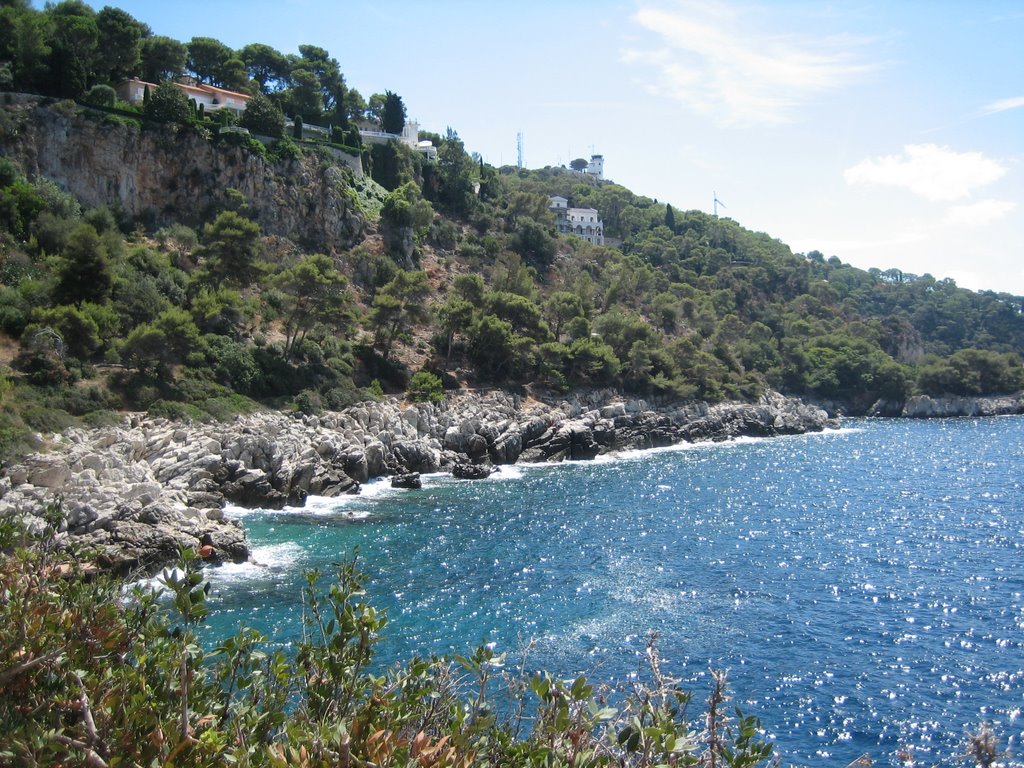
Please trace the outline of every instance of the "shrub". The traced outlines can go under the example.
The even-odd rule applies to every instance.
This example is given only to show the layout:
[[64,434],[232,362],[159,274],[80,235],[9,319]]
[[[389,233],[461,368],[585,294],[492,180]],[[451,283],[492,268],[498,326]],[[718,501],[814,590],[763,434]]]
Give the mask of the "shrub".
[[35,448],[33,434],[27,425],[16,415],[0,410],[0,461],[6,462],[17,458]]
[[412,376],[407,391],[408,398],[414,402],[430,402],[439,403],[444,401],[445,396],[441,379],[436,375],[427,371],[420,371]]
[[285,119],[283,112],[276,103],[261,93],[256,93],[250,100],[237,123],[251,132],[280,139],[284,134]]
[[159,399],[152,403],[147,410],[150,415],[176,421],[205,421],[207,415],[203,410],[189,403]]
[[75,416],[83,416],[92,412],[109,410],[118,407],[119,399],[110,391],[98,386],[75,386],[61,390],[50,400],[53,405],[61,408]]
[[62,409],[43,406],[33,406],[22,409],[21,416],[25,423],[35,431],[47,433],[52,432],[62,432],[75,424],[75,419],[71,414]]
[[302,151],[292,140],[287,137],[282,137],[271,145],[268,155],[273,160],[278,162],[282,161],[301,160],[302,156]]
[[305,414],[308,416],[314,416],[324,410],[324,401],[316,390],[312,389],[304,389],[298,393],[292,401],[292,407],[301,414]]
[[216,421],[224,422],[229,421],[238,415],[252,413],[261,409],[260,405],[253,400],[237,393],[229,393],[222,396],[209,398],[201,403],[202,409]]
[[121,415],[116,412],[108,410],[96,410],[88,413],[82,416],[82,421],[85,426],[95,429],[117,426],[121,424],[122,419]]
[[9,335],[17,337],[21,335],[28,321],[30,307],[19,292],[14,288],[4,285],[0,285],[0,329]]
[[111,108],[115,106],[117,99],[116,93],[114,89],[108,85],[94,85],[86,94],[83,99],[85,103],[92,106],[105,107]]
[[[108,765],[104,757],[125,765],[255,766],[414,765],[452,766],[519,765],[635,766],[679,765],[757,768],[771,759],[772,746],[761,739],[755,718],[729,715],[724,675],[714,675],[707,710],[688,717],[689,694],[661,672],[653,641],[646,648],[651,673],[639,676],[610,708],[607,687],[595,687],[582,676],[564,681],[542,672],[528,677],[504,670],[505,656],[487,646],[463,657],[418,659],[382,672],[374,671],[374,653],[388,618],[369,603],[354,558],[339,564],[331,587],[323,588],[319,572],[308,572],[297,620],[303,623],[302,639],[291,652],[271,646],[260,633],[247,627],[217,642],[208,636],[205,585],[194,550],[182,550],[176,569],[166,569],[159,578],[162,595],[137,587],[126,601],[122,583],[102,576],[84,579],[84,554],[61,552],[55,545],[64,514],[54,505],[43,516],[47,530],[35,542],[11,524],[0,526],[0,594],[11,597],[0,602],[0,658],[12,661],[0,671],[11,706],[0,707],[5,759],[13,765]],[[495,689],[513,692],[504,715]]]
[[25,373],[29,382],[34,385],[52,387],[67,384],[71,377],[63,359],[59,341],[52,332],[42,329],[24,342],[22,348],[14,362],[15,367]]
[[379,379],[374,378],[366,389],[367,396],[376,401],[382,400],[384,396],[384,392]]
[[252,154],[265,158],[269,155],[266,146],[246,132],[235,129],[229,130],[223,130],[217,134],[217,141],[229,146],[243,148]]
[[309,415],[315,415],[319,413],[323,410],[323,402],[319,393],[314,390],[307,389],[298,393],[292,402],[292,406],[299,412]]
[[188,98],[182,90],[170,82],[164,82],[153,91],[145,105],[145,114],[150,118],[159,122],[184,124],[192,120],[192,112]]

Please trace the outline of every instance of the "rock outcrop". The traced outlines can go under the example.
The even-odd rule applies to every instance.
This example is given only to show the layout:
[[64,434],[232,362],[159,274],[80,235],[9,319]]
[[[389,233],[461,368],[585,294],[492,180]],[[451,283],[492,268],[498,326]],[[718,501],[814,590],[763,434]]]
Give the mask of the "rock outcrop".
[[1024,394],[1008,396],[972,397],[951,396],[943,397],[933,397],[922,395],[909,398],[903,406],[900,415],[911,418],[974,417],[981,416],[1014,415],[1024,413]]
[[214,142],[192,127],[147,124],[142,127],[103,119],[103,113],[86,114],[47,106],[44,98],[4,93],[5,120],[0,125],[0,153],[14,159],[26,174],[48,178],[88,206],[108,205],[155,228],[176,221],[197,227],[226,205],[228,189],[239,190],[247,201],[250,215],[259,223],[264,234],[286,237],[311,250],[327,251],[350,247],[363,239],[366,225],[352,198],[346,169],[311,156],[277,163],[221,141]]
[[331,496],[359,491],[359,483],[376,476],[397,475],[396,486],[415,487],[421,473],[445,470],[462,477],[487,477],[497,465],[526,461],[586,460],[607,452],[671,445],[683,441],[723,440],[743,435],[771,436],[821,430],[830,424],[824,411],[772,393],[756,403],[690,404],[652,404],[604,390],[547,403],[501,392],[451,395],[445,402],[404,405],[393,398],[381,403],[363,403],[341,412],[312,416],[266,412],[239,417],[233,423],[185,425],[136,414],[126,417],[121,427],[92,430],[76,429],[50,437],[51,450],[30,456],[0,477],[0,516],[20,516],[30,526],[42,526],[45,505],[63,499],[62,535],[97,548],[100,565],[119,570],[162,563],[173,557],[179,547],[208,545],[216,557],[238,560],[248,556],[242,529],[223,512],[226,504],[273,509],[302,505],[308,495]]

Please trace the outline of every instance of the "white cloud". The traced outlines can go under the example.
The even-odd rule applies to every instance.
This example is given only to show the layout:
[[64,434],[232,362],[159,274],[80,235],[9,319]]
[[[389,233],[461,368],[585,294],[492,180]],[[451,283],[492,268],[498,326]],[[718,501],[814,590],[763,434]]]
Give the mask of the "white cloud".
[[972,190],[992,183],[1004,175],[1007,169],[978,151],[959,153],[948,148],[933,144],[905,145],[904,154],[865,159],[843,172],[848,185],[891,186],[902,187],[931,201],[954,201],[969,196]]
[[621,56],[625,62],[647,64],[659,73],[658,83],[648,84],[648,90],[670,96],[695,111],[708,114],[723,122],[772,124],[790,122],[796,109],[815,95],[838,87],[873,67],[853,60],[852,51],[855,41],[833,38],[801,39],[773,34],[760,27],[760,21],[714,0],[682,0],[669,6],[651,4],[650,0],[642,0],[632,20],[661,39],[654,48],[625,50]]
[[973,204],[953,206],[948,209],[944,221],[947,225],[958,227],[979,227],[987,225],[1003,217],[1016,208],[1016,203],[1009,201],[1003,201],[991,199],[986,199]]
[[1018,108],[1024,107],[1024,96],[1002,99],[991,103],[982,108],[982,113],[987,115],[1006,111]]

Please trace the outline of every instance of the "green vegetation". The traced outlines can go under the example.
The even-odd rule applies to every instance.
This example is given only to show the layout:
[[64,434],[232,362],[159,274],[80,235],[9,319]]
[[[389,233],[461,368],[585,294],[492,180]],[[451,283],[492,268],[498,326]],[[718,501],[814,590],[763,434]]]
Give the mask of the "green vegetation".
[[372,658],[388,618],[369,603],[354,559],[342,564],[328,586],[317,572],[308,574],[302,609],[303,639],[287,651],[247,627],[213,645],[203,624],[209,585],[203,583],[195,552],[183,552],[178,569],[163,571],[166,600],[138,588],[125,600],[122,583],[100,576],[85,578],[88,552],[73,558],[53,545],[60,509],[52,509],[49,530],[35,543],[6,525],[0,533],[0,682],[10,706],[0,707],[0,760],[6,765],[189,766],[406,766],[651,766],[664,764],[750,767],[767,764],[773,748],[763,740],[756,720],[727,710],[724,676],[716,676],[706,712],[690,712],[691,696],[660,671],[654,640],[648,645],[649,670],[621,692],[596,688],[582,676],[570,681],[504,670],[505,656],[486,646],[464,657],[413,659],[407,665],[384,670]]
[[443,402],[445,397],[441,379],[434,374],[424,371],[420,371],[411,377],[407,392],[409,399],[415,402],[432,402],[436,403]]
[[[910,395],[975,395],[1017,392],[1024,386],[1024,300],[1004,294],[963,291],[952,282],[890,270],[859,270],[816,252],[795,255],[780,241],[702,212],[683,211],[567,168],[492,168],[467,152],[455,129],[423,135],[438,148],[436,163],[396,141],[363,148],[351,119],[367,118],[396,133],[404,126],[405,104],[393,91],[364,98],[346,84],[338,62],[320,47],[303,45],[291,56],[259,43],[235,51],[213,38],[197,36],[185,43],[159,37],[122,11],[66,0],[38,11],[22,3],[4,5],[0,52],[15,89],[80,99],[98,119],[172,122],[222,145],[240,145],[274,166],[282,183],[292,184],[297,161],[322,170],[338,162],[326,146],[361,155],[370,176],[336,175],[376,239],[314,254],[286,238],[268,237],[241,191],[225,189],[222,208],[205,210],[198,229],[172,223],[155,232],[121,214],[119,200],[88,210],[47,180],[27,177],[13,162],[0,160],[0,332],[10,353],[2,373],[11,384],[0,429],[0,450],[24,448],[32,424],[56,424],[114,408],[146,408],[203,419],[260,403],[274,407],[337,408],[367,396],[371,381],[385,391],[437,398],[436,381],[565,391],[575,387],[614,386],[643,396],[710,400],[754,398],[769,388],[814,399],[850,413],[896,407]],[[276,140],[269,148],[246,134],[216,130],[234,120],[226,110],[203,112],[167,81],[187,71],[199,80],[254,94],[239,124]],[[552,194],[598,210],[615,245],[596,246],[556,232],[548,203]],[[113,84],[132,75],[157,81],[141,111],[111,99]],[[292,116],[299,142],[284,137],[284,114]],[[71,117],[80,108],[65,100],[52,106]]]
[[386,91],[383,105],[381,109],[381,126],[383,131],[394,134],[401,134],[404,128],[406,120],[406,108],[400,96],[390,91]]

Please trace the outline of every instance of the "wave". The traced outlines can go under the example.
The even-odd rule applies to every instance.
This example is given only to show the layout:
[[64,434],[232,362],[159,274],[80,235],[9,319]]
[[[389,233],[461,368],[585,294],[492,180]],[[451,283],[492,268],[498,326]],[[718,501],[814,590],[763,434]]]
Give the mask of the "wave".
[[[598,463],[608,464],[641,460],[652,455],[695,451],[718,450],[738,446],[760,444],[766,441],[787,440],[798,440],[810,438],[828,438],[860,433],[865,429],[861,427],[843,427],[838,429],[829,429],[818,432],[810,432],[792,435],[766,436],[741,436],[718,441],[683,442],[661,447],[629,449],[602,454],[591,460],[568,460],[559,463],[569,465],[588,465]],[[542,463],[538,466],[556,466],[556,464]]]
[[251,552],[250,560],[242,563],[224,563],[207,569],[205,574],[209,580],[219,586],[230,585],[255,579],[264,580],[272,580],[293,574],[296,566],[302,564],[306,554],[305,548],[295,542],[289,541],[276,544],[254,547]]
[[235,518],[243,518],[255,515],[274,515],[291,513],[318,516],[336,516],[340,514],[356,519],[368,517],[370,513],[367,509],[359,509],[369,502],[402,493],[401,489],[393,489],[387,476],[362,483],[358,494],[347,494],[334,497],[311,495],[306,498],[304,505],[300,506],[289,505],[280,510],[271,510],[260,508],[248,508],[233,504],[227,504],[224,508],[225,514]]
[[[498,466],[489,477],[481,480],[465,481],[455,478],[448,472],[423,473],[420,478],[425,489],[445,487],[465,482],[482,483],[516,482],[533,473],[556,470],[561,466],[607,465],[640,461],[656,454],[716,450],[761,443],[767,440],[793,440],[836,437],[864,432],[864,427],[842,427],[844,428],[773,437],[742,436],[721,441],[684,442],[662,447],[631,449],[600,454],[592,459],[568,459],[558,462],[521,463]],[[280,510],[250,509],[229,503],[223,510],[232,517],[243,518],[252,515],[269,515],[296,514],[318,517],[341,517],[353,520],[365,520],[373,517],[375,509],[380,502],[400,496],[410,491],[391,487],[391,477],[379,477],[362,484],[359,494],[331,497],[310,495],[303,506],[287,506]]]

